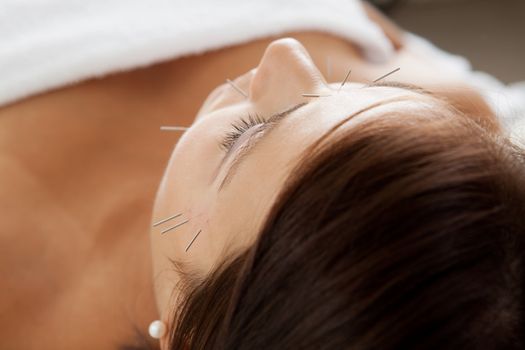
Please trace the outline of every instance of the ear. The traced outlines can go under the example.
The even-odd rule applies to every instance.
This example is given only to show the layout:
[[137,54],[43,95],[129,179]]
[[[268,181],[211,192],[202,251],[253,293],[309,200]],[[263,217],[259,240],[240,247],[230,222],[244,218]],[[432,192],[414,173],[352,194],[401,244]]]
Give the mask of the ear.
[[385,34],[390,40],[394,47],[396,51],[404,47],[404,31],[396,24],[384,15],[372,5],[368,3],[363,1],[362,4],[369,19],[376,23],[382,29]]

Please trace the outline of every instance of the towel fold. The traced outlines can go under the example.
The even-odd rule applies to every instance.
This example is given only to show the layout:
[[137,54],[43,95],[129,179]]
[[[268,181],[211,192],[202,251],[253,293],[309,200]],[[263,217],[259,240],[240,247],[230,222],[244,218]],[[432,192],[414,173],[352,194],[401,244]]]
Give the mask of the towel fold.
[[75,83],[86,79],[145,66],[186,55],[195,54],[272,35],[301,30],[319,30],[339,35],[359,45],[370,60],[381,61],[388,59],[393,53],[392,45],[378,26],[368,18],[358,0],[219,0],[87,0],[1,0],[0,8],[0,106],[37,93]]

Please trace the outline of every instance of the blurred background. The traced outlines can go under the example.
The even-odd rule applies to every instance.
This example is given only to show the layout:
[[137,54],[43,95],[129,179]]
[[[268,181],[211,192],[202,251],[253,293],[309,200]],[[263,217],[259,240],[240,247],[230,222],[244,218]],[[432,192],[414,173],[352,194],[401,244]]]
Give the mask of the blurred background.
[[377,6],[404,28],[426,38],[442,49],[468,58],[476,70],[484,71],[507,83],[525,80],[525,0],[368,0]]

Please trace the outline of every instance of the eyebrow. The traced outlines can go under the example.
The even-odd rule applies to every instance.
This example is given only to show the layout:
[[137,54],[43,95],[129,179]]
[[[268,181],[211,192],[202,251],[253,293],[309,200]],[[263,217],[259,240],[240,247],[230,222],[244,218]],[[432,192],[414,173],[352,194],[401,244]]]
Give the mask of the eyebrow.
[[[304,103],[300,103],[282,112],[272,115],[261,129],[253,132],[236,154],[225,176],[219,186],[219,191],[223,189],[232,179],[238,167],[245,158],[254,150],[256,145],[273,130],[275,129],[279,122],[296,110],[307,104],[305,101]],[[373,87],[392,87],[410,91],[424,95],[435,96],[432,92],[416,85],[394,81],[380,81],[367,84],[362,88]],[[220,173],[220,169],[229,157],[227,155],[219,166],[217,173]],[[259,132],[264,130],[265,131],[261,136]]]
[[[268,120],[257,130],[250,135],[249,137],[236,153],[227,172],[219,186],[219,191],[230,182],[238,167],[242,160],[252,153],[256,145],[258,144],[265,138],[278,126],[280,122],[295,111],[307,104],[307,102],[303,102],[295,105],[287,110],[277,113],[268,118]],[[220,169],[226,162],[229,157],[227,155],[221,163],[217,172],[220,173]],[[261,134],[259,133],[265,131]]]
[[406,90],[413,92],[419,93],[425,95],[434,96],[436,95],[432,92],[420,86],[408,83],[404,83],[395,81],[380,81],[376,82],[373,82],[364,86],[363,88],[370,87],[391,87],[398,88]]

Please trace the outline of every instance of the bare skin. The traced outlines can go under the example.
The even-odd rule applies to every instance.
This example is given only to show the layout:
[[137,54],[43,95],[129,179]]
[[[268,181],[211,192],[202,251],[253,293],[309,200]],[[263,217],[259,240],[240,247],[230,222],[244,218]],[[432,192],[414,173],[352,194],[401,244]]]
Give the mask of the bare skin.
[[[3,286],[0,290],[0,349],[47,349],[78,348],[115,349],[116,345],[133,342],[133,324],[145,331],[150,321],[160,317],[154,295],[151,255],[148,235],[155,194],[178,135],[159,131],[160,125],[190,125],[209,92],[228,77],[234,78],[257,66],[267,46],[275,38],[268,38],[194,57],[183,58],[128,72],[117,74],[48,92],[0,108],[0,204],[0,276]],[[418,84],[438,92],[455,91],[451,96],[459,109],[480,111],[480,115],[489,116],[490,112],[479,96],[452,77],[445,75],[426,58],[419,55],[416,49],[403,46],[398,32],[391,37],[398,41],[399,50],[394,61],[379,65],[367,63],[356,48],[341,38],[322,33],[287,33],[304,45],[328,81],[340,81],[352,66],[352,82],[368,82],[396,67],[410,67],[399,72],[395,80]],[[330,76],[326,70],[325,60],[328,55],[332,64]]]

